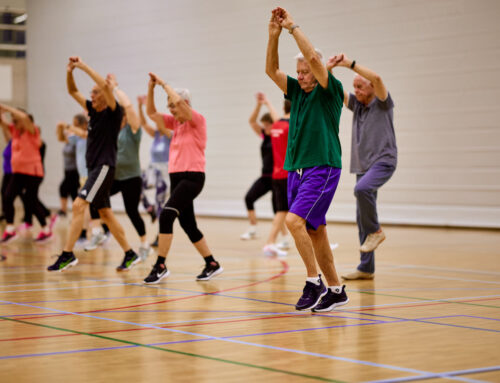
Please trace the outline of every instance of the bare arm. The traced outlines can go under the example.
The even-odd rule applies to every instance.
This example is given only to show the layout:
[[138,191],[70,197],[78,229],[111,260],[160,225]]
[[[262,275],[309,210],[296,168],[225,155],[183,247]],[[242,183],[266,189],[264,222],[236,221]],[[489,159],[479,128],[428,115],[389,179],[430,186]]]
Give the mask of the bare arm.
[[190,121],[192,118],[192,111],[191,107],[188,102],[180,97],[174,89],[169,85],[163,81],[160,77],[153,73],[149,73],[151,79],[163,88],[167,94],[169,102],[174,104],[178,110],[176,118],[182,121]]
[[279,116],[276,110],[264,94],[263,95],[263,105],[264,103],[267,107],[272,118],[273,122],[275,122],[279,120]]
[[279,69],[279,61],[278,48],[279,38],[282,28],[277,22],[275,18],[274,11],[269,22],[269,38],[267,47],[266,58],[266,73],[285,94],[287,94],[287,77],[285,73]]
[[263,127],[257,121],[258,115],[259,115],[262,104],[261,100],[259,100],[259,94],[257,94],[257,102],[255,107],[252,113],[249,118],[249,123],[254,132],[259,136],[261,136]]
[[76,126],[70,125],[67,127],[68,131],[82,138],[86,139],[88,136],[88,132],[87,130]]
[[299,27],[296,26],[290,14],[282,8],[277,7],[273,12],[276,16],[276,19],[282,28],[288,29],[293,36],[297,44],[305,59],[308,63],[314,76],[320,85],[324,88],[328,88],[328,72],[322,63],[321,59],[315,51],[314,47]]
[[140,123],[139,118],[129,98],[124,91],[118,88],[118,84],[114,75],[109,73],[106,78],[106,84],[109,89],[115,94],[117,98],[119,103],[124,109],[128,124],[129,124],[131,129],[134,134],[140,129]]
[[4,121],[2,113],[2,109],[0,107],[0,126],[1,128],[6,142],[11,141],[9,140],[13,137],[12,136],[8,127],[8,124]]
[[326,68],[329,70],[336,66],[340,66],[352,69],[352,70],[371,82],[374,88],[375,96],[382,101],[386,100],[388,96],[388,92],[383,81],[379,75],[370,69],[359,64],[348,58],[345,54],[342,53],[329,59],[329,63],[334,57],[337,62],[328,69],[328,63]]
[[63,122],[59,122],[56,127],[56,136],[57,134],[58,141],[67,143],[68,141],[67,137],[65,133],[65,130],[68,129],[69,125]]
[[148,96],[138,96],[138,111],[140,124],[146,132],[147,133],[152,137],[154,137],[156,132],[156,129],[152,126],[148,124],[144,114],[143,107],[143,106],[146,101],[146,97]]
[[0,109],[5,111],[11,114],[13,118],[17,119],[18,120],[22,123],[24,127],[30,134],[34,134],[35,132],[35,127],[28,114],[22,111],[4,104],[0,104]]
[[73,71],[75,67],[72,62],[70,62],[67,67],[67,80],[66,78],[68,92],[77,102],[79,104],[87,111],[86,100],[82,93],[79,91],[76,85],[73,74]]
[[114,111],[116,107],[116,101],[113,95],[112,89],[110,89],[104,78],[92,68],[82,61],[80,57],[72,56],[69,61],[73,63],[74,67],[79,68],[92,78],[97,85],[103,92],[107,105],[110,109]]

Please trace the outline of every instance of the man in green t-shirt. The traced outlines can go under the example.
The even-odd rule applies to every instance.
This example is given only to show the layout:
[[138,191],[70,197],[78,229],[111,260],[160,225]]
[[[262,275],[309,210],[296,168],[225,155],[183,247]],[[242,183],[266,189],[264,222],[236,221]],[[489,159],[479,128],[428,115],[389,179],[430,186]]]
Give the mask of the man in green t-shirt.
[[[338,134],[340,117],[344,95],[341,83],[328,72],[321,61],[321,56],[294,22],[287,11],[279,7],[273,10],[269,26],[269,38],[266,61],[266,73],[275,82],[292,104],[286,157],[284,167],[288,172],[288,199],[289,211],[286,217],[286,224],[294,239],[307,271],[307,276],[303,294],[295,306],[297,310],[311,309],[317,312],[329,311],[348,302],[345,286],[341,286],[335,267],[326,229],[326,214],[336,191],[341,171],[341,148]],[[297,79],[288,76],[279,69],[278,47],[279,37],[283,28],[287,29],[295,40],[301,52],[297,57]],[[323,283],[317,271],[316,260],[327,281],[328,289]]]

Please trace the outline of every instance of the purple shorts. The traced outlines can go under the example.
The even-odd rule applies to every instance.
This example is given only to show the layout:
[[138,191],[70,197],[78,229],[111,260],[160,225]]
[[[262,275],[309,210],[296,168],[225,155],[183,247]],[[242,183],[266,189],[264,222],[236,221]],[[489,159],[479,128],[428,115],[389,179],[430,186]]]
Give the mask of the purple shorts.
[[305,219],[307,228],[311,228],[317,230],[320,225],[326,225],[326,215],[338,185],[341,173],[341,169],[328,166],[319,166],[302,169],[302,175],[297,171],[288,173],[288,198],[289,212],[293,213]]

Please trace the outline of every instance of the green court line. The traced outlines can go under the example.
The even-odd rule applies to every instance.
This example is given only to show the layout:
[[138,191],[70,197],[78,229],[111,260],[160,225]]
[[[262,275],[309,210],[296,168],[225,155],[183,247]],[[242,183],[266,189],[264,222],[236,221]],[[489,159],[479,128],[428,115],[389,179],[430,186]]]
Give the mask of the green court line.
[[452,301],[444,299],[435,299],[415,297],[386,294],[366,291],[357,291],[358,293],[363,294],[376,295],[401,298],[419,300],[431,302],[441,302],[457,304],[483,307],[492,308],[500,308],[500,306],[488,305],[471,303],[469,302],[464,302]]
[[94,334],[68,329],[37,323],[5,317],[0,316],[0,319],[30,325],[66,332],[94,337],[121,343],[138,346],[181,355],[205,359],[230,364],[273,372],[296,376],[320,381],[338,383],[345,383],[347,382],[322,377],[283,370],[241,362],[208,356],[159,347],[115,338],[110,337],[97,334]]

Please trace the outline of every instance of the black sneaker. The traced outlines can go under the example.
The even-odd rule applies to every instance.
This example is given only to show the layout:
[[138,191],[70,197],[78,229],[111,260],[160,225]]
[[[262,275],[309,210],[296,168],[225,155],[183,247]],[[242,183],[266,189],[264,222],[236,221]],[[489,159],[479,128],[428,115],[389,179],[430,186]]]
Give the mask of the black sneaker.
[[328,290],[323,283],[320,276],[319,278],[320,282],[319,286],[311,282],[307,281],[303,290],[303,294],[302,295],[295,306],[296,310],[306,310],[314,308],[320,302],[321,298],[327,294]]
[[48,271],[59,271],[61,272],[72,266],[74,266],[78,263],[78,259],[75,257],[73,253],[72,252],[69,256],[67,255],[60,255],[55,263],[47,268]]
[[152,269],[149,275],[144,279],[143,283],[146,284],[155,284],[159,283],[162,279],[167,277],[170,273],[170,272],[166,267],[164,264],[155,264]]
[[317,306],[312,309],[313,312],[325,312],[333,310],[336,307],[341,306],[347,304],[349,300],[345,292],[345,285],[343,285],[340,291],[334,292],[329,287],[327,293],[321,300]]
[[158,234],[154,242],[152,244],[151,242],[151,247],[158,247],[159,236]]
[[132,268],[133,266],[141,261],[141,258],[135,252],[131,251],[131,252],[125,254],[124,258],[121,264],[121,265],[116,268],[117,271],[126,271]]
[[214,261],[215,262],[210,262],[197,277],[196,280],[201,281],[205,281],[209,280],[213,277],[223,272],[223,268],[220,266],[218,262]]

